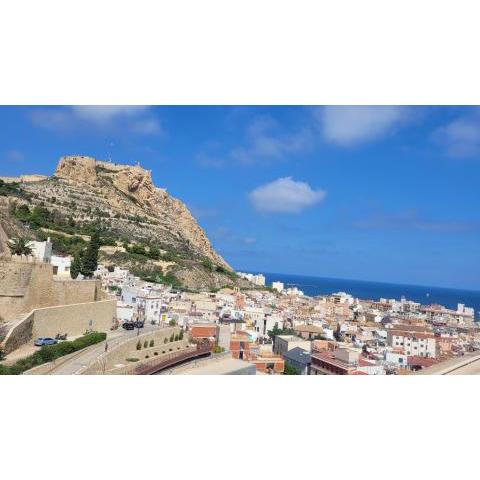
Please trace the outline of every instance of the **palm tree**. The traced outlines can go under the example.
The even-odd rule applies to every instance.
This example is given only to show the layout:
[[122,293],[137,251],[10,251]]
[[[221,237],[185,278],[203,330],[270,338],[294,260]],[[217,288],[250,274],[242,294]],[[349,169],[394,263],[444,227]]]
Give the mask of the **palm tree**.
[[9,241],[8,246],[12,254],[12,255],[27,256],[32,254],[32,249],[29,244],[31,242],[23,238],[14,238]]

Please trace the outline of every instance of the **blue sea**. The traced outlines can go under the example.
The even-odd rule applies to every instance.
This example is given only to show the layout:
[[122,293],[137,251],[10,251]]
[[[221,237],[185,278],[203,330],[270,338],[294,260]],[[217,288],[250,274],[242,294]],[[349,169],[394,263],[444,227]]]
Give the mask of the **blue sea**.
[[325,278],[275,273],[264,273],[267,286],[271,285],[272,281],[282,281],[286,286],[295,286],[301,290],[307,295],[312,296],[335,293],[342,291],[348,293],[357,298],[377,300],[383,298],[400,300],[403,295],[407,300],[412,300],[424,304],[437,303],[456,310],[458,302],[475,309],[475,317],[479,319],[480,309],[480,291],[398,284],[342,279]]

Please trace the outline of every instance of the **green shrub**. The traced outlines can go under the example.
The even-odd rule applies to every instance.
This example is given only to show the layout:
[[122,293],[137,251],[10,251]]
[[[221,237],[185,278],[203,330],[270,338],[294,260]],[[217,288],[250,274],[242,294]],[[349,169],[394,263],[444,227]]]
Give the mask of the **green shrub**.
[[174,341],[178,341],[179,339],[179,335],[178,334],[174,336]]
[[173,332],[170,338],[170,342],[173,342],[174,340],[174,335]]
[[166,336],[164,339],[164,343],[165,345],[168,341],[168,339]]
[[149,347],[154,347],[154,341],[152,338],[149,343]]
[[136,350],[141,350],[142,346],[141,341],[140,343],[140,339],[137,343],[136,348]]
[[143,344],[144,349],[145,348],[148,348],[148,342],[146,339]]
[[41,347],[38,351],[26,358],[19,360],[14,364],[12,366],[0,368],[0,375],[18,375],[32,368],[54,360],[66,355],[103,341],[106,339],[106,333],[92,332],[81,337],[73,341],[69,341],[61,342],[55,345],[45,346]]
[[183,327],[179,334],[179,340],[182,340],[184,336]]
[[137,358],[127,358],[126,361],[131,362],[137,362],[140,360]]

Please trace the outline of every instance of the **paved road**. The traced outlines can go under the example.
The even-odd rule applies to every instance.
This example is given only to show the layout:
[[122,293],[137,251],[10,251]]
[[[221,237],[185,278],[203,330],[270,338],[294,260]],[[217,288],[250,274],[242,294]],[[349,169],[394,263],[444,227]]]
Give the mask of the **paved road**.
[[[102,343],[84,349],[71,359],[59,366],[49,373],[51,375],[72,375],[79,374],[83,368],[93,363],[105,350],[105,342],[100,342]],[[129,331],[119,328],[118,330],[108,333],[107,341],[110,350],[128,338],[137,336],[137,330]],[[156,330],[162,327],[150,325],[145,325],[145,327],[140,330],[140,335],[147,332]]]

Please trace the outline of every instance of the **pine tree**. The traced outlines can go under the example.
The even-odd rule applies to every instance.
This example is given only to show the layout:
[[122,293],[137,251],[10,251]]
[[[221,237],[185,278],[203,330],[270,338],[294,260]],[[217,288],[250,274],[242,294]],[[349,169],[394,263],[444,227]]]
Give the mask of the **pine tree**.
[[100,246],[100,237],[97,231],[91,236],[90,242],[83,256],[82,260],[82,264],[81,273],[86,277],[92,277],[98,265],[98,254]]
[[82,266],[82,262],[80,253],[76,253],[71,264],[70,271],[70,275],[72,279],[76,279],[78,276],[81,270]]

